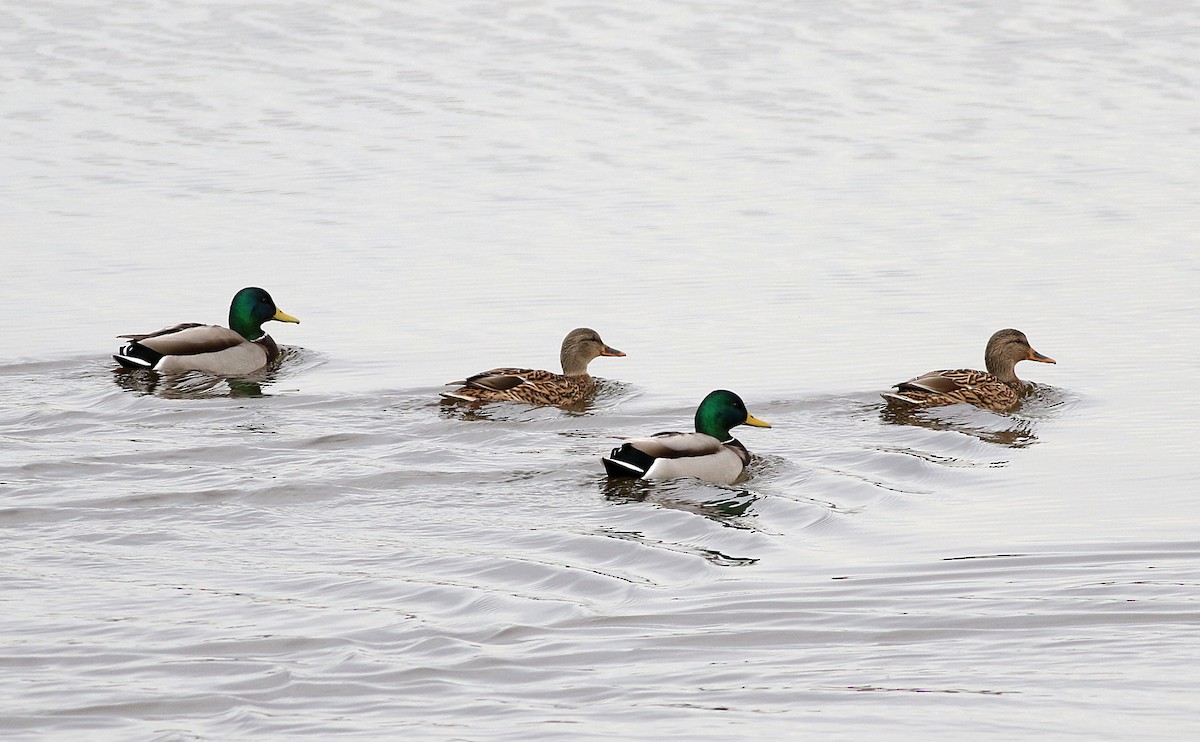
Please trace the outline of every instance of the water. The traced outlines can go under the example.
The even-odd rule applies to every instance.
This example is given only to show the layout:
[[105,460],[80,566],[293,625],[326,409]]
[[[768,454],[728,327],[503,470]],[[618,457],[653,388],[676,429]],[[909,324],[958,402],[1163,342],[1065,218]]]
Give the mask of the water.
[[[114,3],[0,3],[5,251],[0,310],[7,319],[0,373],[0,617],[0,715],[11,738],[208,739],[296,737],[506,739],[619,736],[708,738],[1115,737],[1193,738],[1200,727],[1194,699],[1200,570],[1196,392],[1200,309],[1194,106],[1200,24],[1189,4],[1057,3],[947,7],[872,2],[453,5],[426,3]],[[244,285],[262,285],[303,324],[270,327],[288,353],[279,372],[251,383],[186,378],[172,385],[113,372],[114,336],[183,321],[223,322],[230,296]],[[698,399],[714,387],[734,388],[772,428],[739,434],[758,459],[741,485],[606,483],[598,459],[622,437],[687,426]],[[1059,365],[1019,365],[1037,393],[1013,416],[954,409],[901,418],[882,412],[877,391],[930,368],[978,366],[990,332],[1012,325]],[[592,364],[605,387],[583,412],[501,405],[473,412],[437,403],[441,383],[497,364],[554,367],[562,335],[583,324],[629,355]]]

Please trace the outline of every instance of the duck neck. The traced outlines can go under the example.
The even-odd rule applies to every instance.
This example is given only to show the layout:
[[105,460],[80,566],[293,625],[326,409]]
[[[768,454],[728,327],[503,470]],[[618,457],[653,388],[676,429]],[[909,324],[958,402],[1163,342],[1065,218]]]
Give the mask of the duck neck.
[[266,335],[262,328],[262,322],[256,321],[249,317],[241,316],[237,313],[231,310],[229,318],[229,327],[249,341],[256,341]]
[[696,410],[695,427],[696,432],[708,435],[722,442],[727,443],[734,440],[729,426],[722,421],[716,410],[706,408],[702,406]]
[[1016,388],[1022,387],[1023,383],[1015,373],[1015,368],[1016,362],[1008,358],[997,355],[989,354],[985,359],[986,367],[987,371],[1001,381]]
[[587,376],[590,359],[580,355],[576,352],[570,352],[567,348],[560,353],[560,360],[563,370],[564,375],[571,376]]

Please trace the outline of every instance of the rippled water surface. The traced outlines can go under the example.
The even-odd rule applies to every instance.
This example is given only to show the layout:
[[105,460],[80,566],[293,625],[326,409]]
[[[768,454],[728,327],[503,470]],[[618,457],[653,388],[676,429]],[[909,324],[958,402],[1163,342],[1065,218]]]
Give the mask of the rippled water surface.
[[[1197,127],[1200,15],[1190,3],[580,2],[76,2],[0,3],[4,349],[0,361],[0,713],[6,737],[31,739],[558,738],[1179,738],[1200,734],[1198,406],[1200,287]],[[287,352],[278,370],[250,380],[115,372],[116,335],[187,321],[223,322],[233,292],[259,284],[303,324],[269,326]],[[624,436],[687,427],[699,398],[719,386],[736,390],[773,429],[739,433],[756,457],[745,480],[731,488],[697,482],[607,483],[598,459]],[[1012,325],[1059,364],[1017,367],[1036,387],[1013,415],[954,408],[903,416],[883,409],[878,391],[927,369],[979,366],[987,336]],[[442,382],[499,364],[555,368],[561,336],[586,324],[629,357],[594,361],[602,390],[580,411],[502,404],[471,410],[437,401]]]

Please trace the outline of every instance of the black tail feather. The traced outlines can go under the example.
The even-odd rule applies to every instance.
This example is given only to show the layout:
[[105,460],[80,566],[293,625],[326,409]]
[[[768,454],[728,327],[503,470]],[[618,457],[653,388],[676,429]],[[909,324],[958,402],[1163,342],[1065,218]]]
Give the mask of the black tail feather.
[[121,349],[118,354],[113,355],[114,359],[125,368],[136,369],[152,368],[162,359],[163,355],[136,342],[132,342]]
[[623,477],[642,478],[655,461],[654,457],[627,443],[613,449],[609,457],[601,457],[608,477]]

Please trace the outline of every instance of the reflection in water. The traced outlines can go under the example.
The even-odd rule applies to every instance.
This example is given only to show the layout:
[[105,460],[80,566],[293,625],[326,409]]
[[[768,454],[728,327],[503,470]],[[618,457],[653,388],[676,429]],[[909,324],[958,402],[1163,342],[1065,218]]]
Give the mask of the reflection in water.
[[1038,419],[1051,417],[1064,409],[1074,406],[1079,400],[1077,396],[1060,388],[1034,382],[1027,382],[1027,388],[1018,411],[1022,417]]
[[268,375],[263,378],[239,377],[221,377],[195,372],[188,372],[181,374],[162,374],[149,370],[113,369],[113,376],[115,383],[126,390],[145,395],[152,395],[167,399],[196,399],[260,397],[265,396],[261,385],[272,380]]
[[[469,401],[441,398],[439,402],[441,416],[445,418],[458,418],[467,420],[482,419],[494,419],[492,415],[483,410],[523,409],[539,408],[523,402],[504,401],[500,402],[486,401]],[[545,408],[560,410],[570,413],[579,414],[586,413],[591,407],[590,402],[584,401],[567,405],[546,405]]]
[[457,419],[467,421],[474,421],[493,420],[492,414],[477,404],[442,398],[437,401],[439,417],[443,419]]
[[899,408],[883,404],[880,408],[880,419],[886,424],[917,426],[933,430],[957,432],[974,437],[985,442],[1013,448],[1027,447],[1037,442],[1037,437],[1034,433],[1034,421],[978,411],[979,415],[968,420],[961,414],[945,412],[954,408],[933,408],[921,409]]
[[762,496],[746,491],[728,491],[727,495],[712,499],[699,499],[695,497],[697,485],[706,490],[721,488],[697,481],[683,480],[676,482],[650,482],[638,479],[606,479],[602,480],[603,493],[606,499],[616,503],[649,502],[662,507],[698,514],[730,528],[749,530],[757,530],[753,524],[745,519],[750,508]]
[[456,400],[439,399],[435,402],[430,402],[429,406],[437,405],[439,418],[468,421],[519,422],[553,419],[564,411],[570,414],[573,409],[550,406],[535,406],[520,402],[499,402],[479,403]]
[[846,686],[846,690],[865,692],[886,692],[964,694],[993,695],[1005,695],[1013,692],[996,690],[978,689],[948,688],[944,689],[929,687],[885,687],[868,685],[856,686]]
[[760,559],[749,557],[738,557],[725,554],[717,550],[699,548],[677,543],[672,543],[645,537],[642,533],[636,532],[601,529],[597,533],[603,536],[637,543],[670,551],[698,556],[717,566],[749,566],[757,563]]

